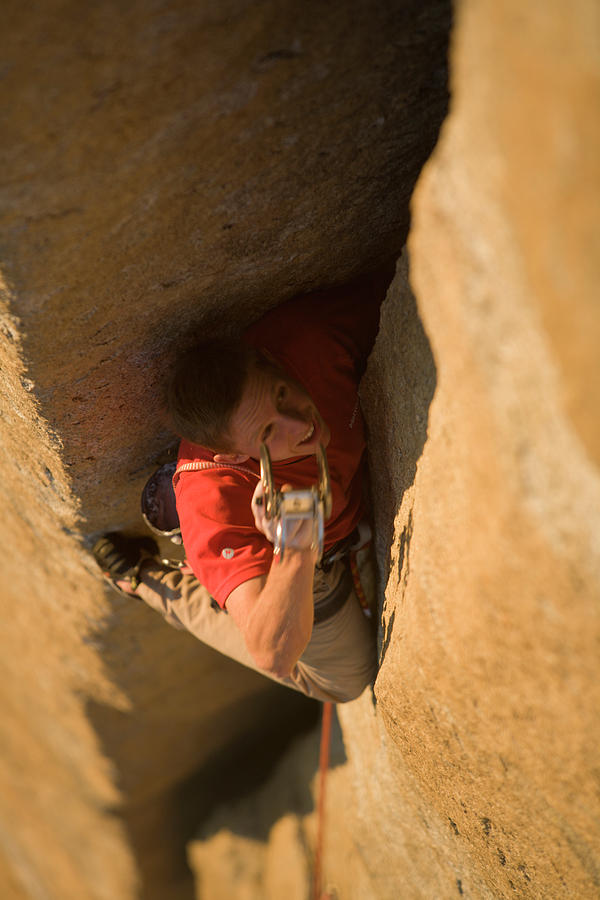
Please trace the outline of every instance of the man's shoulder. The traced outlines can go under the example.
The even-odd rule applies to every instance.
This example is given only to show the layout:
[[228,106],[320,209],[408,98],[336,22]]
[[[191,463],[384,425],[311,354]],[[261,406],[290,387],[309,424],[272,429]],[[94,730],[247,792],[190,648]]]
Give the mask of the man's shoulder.
[[179,451],[177,463],[173,479],[173,484],[178,496],[182,493],[181,489],[185,485],[190,489],[196,487],[204,492],[210,490],[208,485],[213,485],[216,490],[225,489],[237,486],[244,490],[253,489],[260,475],[260,465],[251,459],[242,464],[223,462],[215,462],[212,452],[198,445],[182,440]]

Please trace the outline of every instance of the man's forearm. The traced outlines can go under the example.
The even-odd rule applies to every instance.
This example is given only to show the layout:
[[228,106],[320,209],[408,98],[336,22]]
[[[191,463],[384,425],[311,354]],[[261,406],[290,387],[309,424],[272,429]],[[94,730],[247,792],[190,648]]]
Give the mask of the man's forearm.
[[286,550],[282,561],[276,557],[247,624],[246,641],[250,652],[260,667],[280,677],[288,676],[309,642],[312,631],[314,614],[313,597],[314,553],[308,550]]

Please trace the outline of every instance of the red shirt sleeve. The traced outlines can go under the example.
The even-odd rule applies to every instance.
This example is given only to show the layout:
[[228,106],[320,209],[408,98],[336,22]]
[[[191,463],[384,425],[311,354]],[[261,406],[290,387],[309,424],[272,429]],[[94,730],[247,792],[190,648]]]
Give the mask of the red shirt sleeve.
[[179,476],[175,489],[178,510],[187,560],[198,579],[204,585],[220,606],[224,608],[228,595],[239,585],[252,578],[268,574],[272,561],[272,544],[256,529],[251,509],[251,499],[257,480],[251,474],[225,469],[209,470],[197,472],[184,472]]

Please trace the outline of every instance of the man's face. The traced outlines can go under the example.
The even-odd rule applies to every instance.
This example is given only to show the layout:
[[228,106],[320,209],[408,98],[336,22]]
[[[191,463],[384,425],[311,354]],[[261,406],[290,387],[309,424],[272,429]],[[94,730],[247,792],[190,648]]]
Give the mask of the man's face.
[[231,418],[228,436],[237,453],[256,459],[260,458],[260,446],[262,442],[266,443],[273,461],[278,461],[313,454],[320,443],[327,447],[330,439],[330,432],[311,399],[301,386],[282,371],[274,367],[263,369],[258,367],[253,369],[247,380],[241,401]]

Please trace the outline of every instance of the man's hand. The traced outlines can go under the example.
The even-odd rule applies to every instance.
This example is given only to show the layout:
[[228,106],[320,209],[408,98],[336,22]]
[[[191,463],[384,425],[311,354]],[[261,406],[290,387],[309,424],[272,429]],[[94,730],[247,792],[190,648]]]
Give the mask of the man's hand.
[[[292,550],[311,550],[314,554],[314,562],[316,563],[318,556],[318,548],[313,546],[314,534],[314,524],[312,518],[308,519],[298,519],[289,524],[287,530],[285,551]],[[275,543],[277,523],[275,519],[266,519],[262,481],[259,481],[253,495],[251,503],[256,527],[260,532],[264,534],[271,543]],[[283,493],[294,490],[291,485],[285,484],[282,488]]]
[[256,527],[260,532],[264,534],[271,543],[275,544],[275,532],[276,524],[274,519],[267,519],[265,511],[264,495],[262,481],[259,480],[252,498],[251,505]]
[[[250,579],[233,590],[227,600],[227,609],[243,635],[250,653],[259,667],[279,677],[288,677],[306,647],[312,632],[314,612],[312,589],[315,563],[319,551],[311,548],[313,534],[312,521],[302,520],[291,528],[292,546],[287,539],[284,557],[276,556],[268,576]],[[252,499],[252,508],[257,529],[267,537],[269,541],[274,542],[276,523],[266,518],[264,510],[262,484],[258,483]],[[286,484],[282,490],[288,491],[293,488]]]

